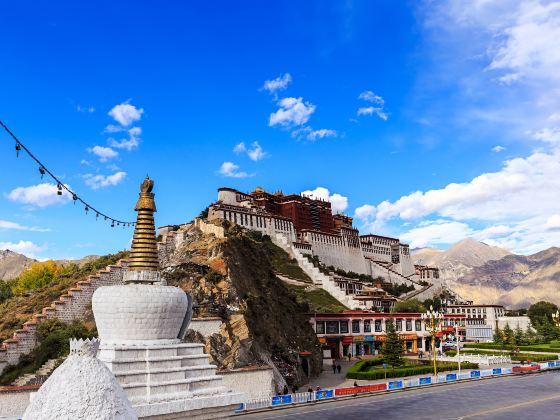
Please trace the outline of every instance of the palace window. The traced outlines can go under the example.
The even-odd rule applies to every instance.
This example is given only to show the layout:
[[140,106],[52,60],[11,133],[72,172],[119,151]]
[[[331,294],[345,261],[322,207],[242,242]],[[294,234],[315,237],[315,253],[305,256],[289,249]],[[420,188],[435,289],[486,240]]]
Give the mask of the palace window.
[[382,320],[375,320],[375,332],[382,332]]
[[338,334],[339,332],[339,322],[335,321],[326,321],[326,333],[329,334]]
[[323,321],[317,321],[316,324],[316,333],[319,334],[324,334],[325,332],[325,322]]
[[358,320],[353,320],[352,323],[352,333],[360,333],[360,321]]
[[348,321],[340,321],[340,333],[343,334],[348,333]]
[[364,333],[367,332],[371,332],[371,320],[364,320]]
[[396,331],[402,331],[402,320],[398,319],[400,320],[396,320]]
[[415,330],[417,331],[421,331],[422,329],[422,327],[421,320],[415,320]]
[[412,320],[408,319],[406,321],[406,331],[412,331]]

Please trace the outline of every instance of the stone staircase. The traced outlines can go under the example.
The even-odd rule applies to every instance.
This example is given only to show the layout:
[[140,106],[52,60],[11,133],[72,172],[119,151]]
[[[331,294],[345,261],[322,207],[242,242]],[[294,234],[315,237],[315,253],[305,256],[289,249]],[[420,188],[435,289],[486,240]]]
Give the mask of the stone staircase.
[[30,353],[37,345],[36,331],[39,324],[50,318],[57,318],[63,321],[67,322],[84,317],[91,307],[91,299],[94,292],[98,287],[118,284],[122,284],[122,278],[127,264],[121,260],[115,265],[111,265],[90,276],[86,280],[77,282],[74,288],[72,288],[39,313],[32,316],[30,320],[24,323],[22,328],[15,331],[12,338],[4,341],[0,346],[0,375],[7,366],[17,364],[21,356]]
[[41,366],[36,372],[22,375],[13,382],[13,385],[18,386],[35,385],[39,385],[43,384],[50,375],[64,360],[60,358],[61,359],[50,359]]
[[283,249],[298,262],[298,264],[306,274],[310,277],[313,282],[313,284],[325,290],[341,303],[351,309],[355,309],[360,308],[360,303],[354,299],[351,295],[347,295],[336,283],[333,276],[330,276],[323,273],[316,267],[297,249],[292,245],[286,237],[280,234],[277,234],[271,238],[274,243]]
[[390,281],[392,282],[403,283],[408,285],[413,284],[411,285],[417,286],[424,287],[414,280],[410,278],[412,276],[404,276],[391,268],[390,264],[385,265],[378,262],[370,259],[371,264],[373,264],[379,268],[388,272],[390,276]]

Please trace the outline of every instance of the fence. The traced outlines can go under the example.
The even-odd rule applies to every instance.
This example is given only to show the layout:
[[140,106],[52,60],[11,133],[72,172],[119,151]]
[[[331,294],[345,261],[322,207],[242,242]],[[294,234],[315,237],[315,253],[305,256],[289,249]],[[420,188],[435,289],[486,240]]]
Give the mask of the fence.
[[460,380],[474,380],[486,377],[533,372],[537,371],[560,368],[560,360],[555,360],[531,365],[529,369],[520,370],[519,368],[505,367],[498,367],[481,370],[472,370],[459,373],[451,373],[441,374],[436,377],[431,376],[409,379],[394,380],[383,383],[362,386],[330,389],[275,396],[271,398],[267,398],[252,400],[241,404],[235,412],[239,413],[254,410],[263,409],[309,403],[319,401],[351,396],[356,396],[360,394],[371,394],[435,384],[448,383]]
[[458,356],[452,356],[454,357],[444,356],[440,357],[439,360],[444,361],[458,362],[459,360],[462,362],[469,362],[476,363],[480,365],[491,365],[500,364],[511,363],[511,357],[508,355],[503,355],[495,356],[489,355],[467,354]]

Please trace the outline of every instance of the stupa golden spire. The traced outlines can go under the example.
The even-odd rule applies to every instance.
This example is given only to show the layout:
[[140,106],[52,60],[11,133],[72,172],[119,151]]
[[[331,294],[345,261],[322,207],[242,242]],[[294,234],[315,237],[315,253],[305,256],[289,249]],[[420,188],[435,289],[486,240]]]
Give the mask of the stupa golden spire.
[[139,197],[134,210],[138,212],[132,244],[132,248],[131,253],[128,259],[128,271],[157,271],[159,267],[157,245],[153,213],[157,211],[152,190],[154,185],[154,181],[149,179],[148,175],[140,187],[140,192]]

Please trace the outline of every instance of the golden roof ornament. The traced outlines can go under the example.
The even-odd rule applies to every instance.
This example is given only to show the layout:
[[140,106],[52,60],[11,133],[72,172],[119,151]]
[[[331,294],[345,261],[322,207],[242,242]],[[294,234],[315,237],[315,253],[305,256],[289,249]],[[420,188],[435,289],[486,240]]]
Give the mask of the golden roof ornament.
[[[128,261],[128,271],[157,271],[159,268],[158,254],[153,212],[156,212],[156,207],[152,190],[155,182],[147,177],[140,186],[140,192],[139,197],[134,210],[138,212],[132,244],[132,249]],[[144,280],[135,276],[124,276],[130,278],[129,281],[142,282],[149,281],[147,278]],[[154,276],[148,276],[150,279]]]

